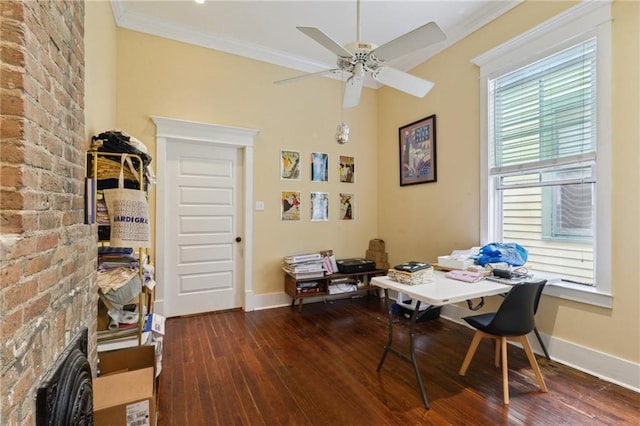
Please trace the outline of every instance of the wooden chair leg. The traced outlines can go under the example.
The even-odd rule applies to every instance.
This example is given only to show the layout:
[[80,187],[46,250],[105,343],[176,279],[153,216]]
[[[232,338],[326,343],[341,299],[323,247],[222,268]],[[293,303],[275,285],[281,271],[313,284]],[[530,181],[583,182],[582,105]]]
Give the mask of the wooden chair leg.
[[507,337],[500,337],[501,356],[502,367],[503,385],[503,392],[504,404],[509,405],[509,399],[508,366],[507,357]]
[[499,338],[495,338],[494,342],[495,348],[494,363],[495,367],[499,367],[500,365],[500,353],[501,349],[500,340]]
[[540,387],[543,392],[548,392],[548,390],[540,369],[534,354],[528,340],[526,335],[524,336],[520,336],[518,339],[521,343],[524,349],[530,364],[533,370],[537,380]]
[[483,333],[477,330],[474,335],[465,357],[462,365],[459,371],[459,375],[464,376],[469,365],[472,359],[483,336]]

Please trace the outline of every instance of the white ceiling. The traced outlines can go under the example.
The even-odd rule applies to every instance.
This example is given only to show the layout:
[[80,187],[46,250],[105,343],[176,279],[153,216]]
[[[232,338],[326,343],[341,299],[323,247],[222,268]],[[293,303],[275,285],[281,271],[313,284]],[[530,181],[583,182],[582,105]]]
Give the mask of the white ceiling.
[[[205,0],[205,4],[198,4],[191,0],[111,0],[115,19],[118,26],[230,53],[290,68],[297,71],[283,74],[282,78],[335,68],[336,56],[296,29],[296,26],[309,26],[318,28],[341,45],[357,41],[357,0],[252,0]],[[436,22],[447,36],[446,40],[392,61],[387,64],[406,72],[519,4],[523,0],[361,0],[361,40],[381,45],[430,21]],[[369,81],[369,87],[378,87]]]

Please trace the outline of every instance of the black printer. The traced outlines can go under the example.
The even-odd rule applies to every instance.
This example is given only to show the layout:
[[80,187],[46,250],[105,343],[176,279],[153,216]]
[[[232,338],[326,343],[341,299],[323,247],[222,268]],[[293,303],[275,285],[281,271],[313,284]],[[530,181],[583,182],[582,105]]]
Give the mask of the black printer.
[[364,272],[374,270],[376,266],[375,261],[367,260],[363,258],[352,258],[350,259],[345,259],[337,260],[336,262],[340,273],[349,273]]

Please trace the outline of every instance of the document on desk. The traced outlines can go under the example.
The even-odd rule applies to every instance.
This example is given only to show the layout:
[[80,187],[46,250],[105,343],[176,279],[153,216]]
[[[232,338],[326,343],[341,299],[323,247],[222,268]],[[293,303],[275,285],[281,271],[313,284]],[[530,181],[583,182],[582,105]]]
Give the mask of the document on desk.
[[445,273],[445,277],[457,280],[471,283],[479,281],[484,277],[483,273],[463,270],[453,270]]
[[396,282],[387,277],[372,277],[371,284],[379,287],[385,289],[393,290],[404,294],[413,299],[418,300],[422,303],[438,306],[465,301],[476,298],[506,293],[510,290],[510,286],[503,284],[485,280],[474,283],[470,283],[447,278],[442,271],[435,271],[432,282],[419,285],[407,285]]

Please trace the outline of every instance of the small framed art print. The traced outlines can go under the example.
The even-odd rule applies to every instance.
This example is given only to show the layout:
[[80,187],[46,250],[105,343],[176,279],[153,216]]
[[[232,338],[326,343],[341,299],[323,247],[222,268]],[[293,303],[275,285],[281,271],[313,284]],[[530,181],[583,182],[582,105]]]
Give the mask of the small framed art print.
[[286,150],[284,149],[280,151],[280,162],[281,180],[300,180],[301,173],[300,152],[292,150]]
[[324,153],[316,152],[311,152],[311,181],[322,182],[328,181],[328,154]]
[[327,221],[329,216],[329,194],[325,192],[311,192],[310,198],[311,206],[311,221]]
[[339,209],[339,220],[355,220],[355,195],[352,193],[339,193],[339,200],[340,204]]
[[339,170],[340,182],[351,183],[355,183],[355,158],[351,156],[347,156],[339,155]]
[[300,221],[300,191],[281,191],[281,221]]

